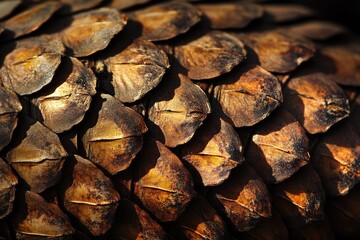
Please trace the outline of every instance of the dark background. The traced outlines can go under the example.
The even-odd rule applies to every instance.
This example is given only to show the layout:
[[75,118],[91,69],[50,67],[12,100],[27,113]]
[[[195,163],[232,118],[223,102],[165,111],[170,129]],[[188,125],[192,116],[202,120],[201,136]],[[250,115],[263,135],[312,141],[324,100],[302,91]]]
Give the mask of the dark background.
[[281,2],[283,2],[304,4],[314,9],[321,14],[321,16],[325,19],[331,20],[339,23],[346,26],[358,35],[360,35],[360,0],[285,0]]

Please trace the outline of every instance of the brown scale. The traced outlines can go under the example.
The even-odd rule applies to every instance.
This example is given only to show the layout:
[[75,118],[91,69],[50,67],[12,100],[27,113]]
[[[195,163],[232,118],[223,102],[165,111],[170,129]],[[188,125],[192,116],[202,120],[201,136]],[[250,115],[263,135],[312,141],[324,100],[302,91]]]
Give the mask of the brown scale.
[[0,158],[0,204],[1,202],[0,209],[0,219],[4,218],[11,212],[13,208],[13,204],[15,197],[16,186],[18,183],[17,177],[15,176],[10,167],[4,160]]
[[17,138],[11,143],[9,152],[5,155],[7,160],[20,177],[26,183],[25,185],[31,189],[31,191],[39,193],[50,187],[58,184],[61,179],[63,164],[68,154],[63,147],[58,136],[53,132],[39,122],[38,122],[26,117],[21,117],[19,120],[19,128],[16,129]]
[[168,40],[188,31],[195,24],[200,21],[201,12],[194,6],[184,2],[169,1],[143,9],[128,13],[129,18],[141,24],[142,32],[142,38],[152,41]]
[[151,95],[148,107],[148,124],[150,134],[169,147],[175,147],[189,141],[193,136],[196,131],[210,112],[210,104],[206,95],[202,90],[202,89],[193,83],[186,76],[176,72],[176,69],[171,69],[172,72],[163,79],[164,84],[161,84]]
[[4,28],[6,32],[6,36],[0,39],[1,40],[7,40],[17,38],[33,32],[50,19],[51,16],[62,7],[61,3],[57,1],[45,1],[34,6],[2,22],[0,22],[0,26]]
[[55,75],[51,86],[42,91],[37,94],[38,97],[32,99],[33,109],[32,108],[33,116],[54,132],[59,133],[66,131],[70,129],[84,118],[85,112],[89,109],[92,97],[96,92],[96,78],[92,71],[84,66],[80,61],[75,58],[65,58],[59,68],[62,70]]
[[222,119],[214,114],[208,118],[202,127],[201,126],[192,139],[186,144],[181,147],[181,158],[187,162],[193,167],[194,167],[201,177],[201,183],[205,186],[214,186],[219,185],[229,177],[231,170],[236,167],[244,161],[242,153],[242,145],[239,137],[233,127]]
[[178,157],[162,144],[159,142],[149,138],[145,141],[144,146],[137,159],[134,171],[134,193],[137,199],[139,199],[143,205],[145,209],[152,213],[156,218],[163,222],[175,221],[186,208],[195,195],[192,178],[190,173],[184,166]]
[[8,145],[11,139],[13,132],[17,125],[18,120],[17,115],[22,110],[22,106],[17,95],[12,91],[5,88],[0,85],[0,140],[1,138],[0,145],[0,151],[7,145]]
[[246,158],[250,165],[252,165],[266,183],[276,183],[281,182],[292,176],[296,172],[303,166],[307,164],[310,158],[309,152],[308,139],[303,128],[302,127],[291,114],[283,109],[279,109],[272,114],[268,118],[258,125],[256,129],[253,133],[252,137],[247,149]]
[[237,3],[224,3],[210,4],[204,3],[196,4],[196,7],[200,9],[204,16],[210,23],[211,27],[214,29],[240,29],[245,27],[253,21],[262,17],[264,12],[262,6],[256,4],[236,2]]
[[236,229],[237,231],[242,232],[247,231],[254,227],[258,223],[264,219],[271,217],[271,210],[270,195],[265,184],[253,169],[247,165],[243,164],[232,172],[231,176],[222,185],[214,187],[211,191],[209,196],[211,201],[217,210],[224,214],[229,219]]
[[16,239],[43,239],[54,238],[71,239],[71,235],[75,234],[75,230],[72,226],[68,218],[57,205],[47,202],[39,195],[33,192],[21,190],[19,190],[17,194],[18,200],[16,204],[15,209],[11,217],[12,227],[13,225],[16,235]]
[[227,33],[218,31],[213,31],[194,39],[186,40],[177,44],[175,47],[175,51],[174,56],[185,69],[188,70],[187,75],[190,79],[199,80],[205,80],[217,77],[232,70],[233,68],[244,60],[246,56],[246,52],[243,43],[235,37]]
[[308,166],[303,168],[286,181],[272,186],[272,198],[274,206],[276,207],[284,220],[285,224],[291,228],[299,228],[304,226],[309,223],[323,219],[324,215],[325,192],[324,192],[320,178],[314,169]]
[[99,72],[106,71],[110,78],[108,82],[103,81],[104,87],[108,92],[112,92],[116,98],[123,102],[134,102],[140,99],[159,84],[163,77],[167,68],[170,66],[166,54],[149,41],[137,39],[131,44],[117,54],[113,55],[114,50],[109,52],[114,56],[111,56],[102,60],[97,61],[96,66]]
[[213,87],[213,97],[212,106],[217,109],[213,110],[222,112],[225,116],[224,118],[231,122],[236,127],[252,126],[257,123],[266,118],[274,109],[280,105],[283,100],[281,86],[277,79],[270,73],[261,67],[253,65],[245,65],[235,69],[230,73],[223,76],[219,80]]
[[62,56],[64,53],[65,49],[63,45],[59,40],[44,36],[27,38],[14,42],[9,43],[5,46],[7,51],[12,50],[7,54],[2,55],[5,56],[3,64],[0,68],[0,80],[5,87],[12,90],[20,95],[27,95],[38,91],[51,82],[59,65],[60,65]]
[[110,95],[103,94],[95,99],[94,100],[93,110],[94,109],[98,110],[97,114],[92,114],[87,118],[88,120],[83,127],[85,132],[82,138],[83,145],[87,158],[93,162],[100,165],[108,172],[113,175],[129,167],[132,161],[143,146],[143,134],[148,130],[141,115],[137,113],[129,107],[124,106],[121,102]]
[[68,177],[62,181],[61,188],[61,197],[63,202],[64,208],[76,218],[77,218],[83,227],[93,235],[97,236],[105,234],[112,226],[115,220],[116,211],[118,207],[120,197],[111,180],[98,168],[90,161],[79,156],[75,155],[74,157],[68,157],[64,172]]
[[322,181],[326,193],[332,196],[342,195],[346,195],[350,189],[354,187],[360,180],[360,137],[352,125],[348,121],[344,121],[337,125],[321,138],[311,153],[311,164],[317,171]]

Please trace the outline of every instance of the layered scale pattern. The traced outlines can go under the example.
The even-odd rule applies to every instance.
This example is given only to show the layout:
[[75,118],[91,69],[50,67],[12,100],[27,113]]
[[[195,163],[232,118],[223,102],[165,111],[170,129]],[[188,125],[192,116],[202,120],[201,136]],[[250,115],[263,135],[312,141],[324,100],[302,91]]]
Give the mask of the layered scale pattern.
[[358,37],[338,24],[320,20],[312,10],[296,4],[277,4],[266,0],[210,1],[92,0],[42,0],[36,1],[0,0],[0,239],[212,239],[284,240],[289,239],[360,239],[360,45]]

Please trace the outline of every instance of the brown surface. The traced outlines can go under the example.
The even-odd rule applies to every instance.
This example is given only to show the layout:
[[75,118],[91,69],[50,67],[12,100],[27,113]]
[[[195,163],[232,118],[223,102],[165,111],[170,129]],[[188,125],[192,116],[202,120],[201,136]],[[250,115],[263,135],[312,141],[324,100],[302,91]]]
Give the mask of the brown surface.
[[350,108],[345,94],[341,88],[332,80],[332,78],[321,73],[313,73],[289,79],[284,89],[284,106],[299,122],[310,134],[325,132],[333,125],[349,115]]
[[[231,119],[233,125],[236,127],[252,126],[267,117],[275,108],[279,106],[282,101],[282,96],[281,85],[275,77],[264,69],[258,66],[251,66],[247,65],[234,70],[234,71],[229,74],[225,75],[214,88],[214,97],[221,107],[221,111],[229,118]],[[212,104],[216,106],[216,102]]]
[[314,11],[304,6],[295,4],[266,4],[268,5],[264,5],[264,9],[267,16],[270,21],[277,23],[287,22],[301,19],[302,18],[310,17],[310,16],[314,15]]
[[177,156],[162,144],[149,138],[145,143],[136,163],[134,183],[134,192],[137,198],[139,198],[145,209],[146,209],[162,222],[175,221],[185,209],[192,199],[195,193],[193,188],[193,184],[191,176],[187,169],[183,165]]
[[245,27],[254,20],[263,17],[263,6],[247,3],[235,2],[237,3],[218,3],[212,4],[200,3],[195,6],[200,9],[206,19],[210,21],[211,27],[214,29],[236,29]]
[[153,93],[150,102],[148,111],[149,125],[150,133],[157,139],[169,147],[175,147],[189,141],[193,136],[195,132],[210,112],[210,105],[206,95],[198,86],[193,83],[185,76],[181,74],[177,74],[173,68],[173,72],[166,77],[163,81],[167,83],[158,87]]
[[20,128],[17,130],[20,134],[9,152],[7,153],[6,158],[14,169],[30,188],[33,192],[41,192],[50,187],[55,185],[60,181],[63,164],[67,153],[62,146],[58,136],[39,122],[35,122],[27,118],[21,118],[19,122]]
[[108,5],[109,7],[116,8],[116,9],[121,10],[135,6],[147,3],[151,1],[152,0],[112,0]]
[[87,124],[87,129],[83,139],[84,148],[85,148],[87,156],[91,161],[100,165],[110,173],[115,174],[129,167],[132,161],[143,145],[142,134],[146,132],[147,128],[141,115],[137,113],[132,109],[125,106],[118,100],[107,94],[102,94],[101,97],[97,98],[94,108],[99,110],[98,116],[92,115]]
[[346,29],[342,26],[331,22],[321,21],[307,21],[309,22],[304,22],[286,27],[284,29],[280,28],[280,31],[284,31],[283,32],[293,36],[305,37],[314,40],[322,41],[327,40],[336,36],[346,33]]
[[360,138],[355,129],[346,121],[332,129],[320,140],[313,152],[311,162],[314,167],[320,176],[326,193],[332,196],[342,195],[346,195],[351,188],[355,186],[360,180]]
[[36,92],[51,82],[56,70],[60,64],[62,55],[65,51],[64,47],[60,41],[47,37],[34,37],[25,39],[6,45],[6,51],[13,50],[7,54],[0,69],[0,78],[2,78],[2,82],[5,87],[11,89],[20,95],[27,95]]
[[104,1],[104,0],[64,0],[60,0],[61,3],[65,5],[61,12],[62,13],[72,13],[84,10],[90,9],[95,7]]
[[165,73],[165,70],[170,66],[166,54],[152,43],[145,40],[135,40],[133,43],[120,52],[108,58],[104,59],[103,63],[105,64],[107,72],[112,76],[108,83],[112,85],[107,87],[113,89],[114,95],[116,98],[123,102],[133,102],[140,99],[147,93],[158,85]]
[[70,177],[64,181],[65,184],[66,182],[64,196],[64,208],[77,218],[81,223],[92,235],[97,236],[102,235],[108,231],[113,225],[118,204],[120,197],[118,193],[115,189],[112,182],[104,173],[88,160],[75,155],[75,158],[67,159],[72,162],[67,164],[66,175]]
[[49,29],[52,31],[58,30],[57,32],[52,34],[51,36],[60,39],[69,50],[69,55],[80,57],[88,56],[107,47],[111,39],[119,32],[123,29],[127,22],[127,17],[114,9],[106,8],[99,8],[99,9],[87,11],[59,19],[60,20],[55,21]]
[[15,198],[15,188],[18,183],[18,181],[16,177],[12,171],[9,165],[5,163],[3,159],[0,158],[0,212],[0,219],[2,219],[5,217],[12,211],[13,207],[13,202]]
[[182,2],[170,1],[139,10],[129,13],[129,18],[137,22],[141,25],[142,31],[142,37],[148,40],[153,41],[165,40],[173,38],[179,35],[188,31],[195,24],[200,21],[201,12],[192,5]]
[[89,109],[92,97],[96,92],[96,80],[95,76],[91,70],[83,66],[81,62],[75,58],[65,58],[60,66],[61,71],[56,74],[52,83],[56,86],[49,89],[48,87],[44,93],[44,91],[40,92],[40,97],[31,100],[36,108],[35,112],[35,117],[42,122],[46,126],[56,133],[60,133],[70,129],[84,118],[85,112]]
[[15,231],[20,239],[43,238],[58,238],[62,237],[65,238],[70,236],[75,233],[75,229],[71,225],[69,220],[66,215],[62,212],[58,206],[47,202],[38,194],[28,191],[22,191],[17,195],[18,199],[14,213],[11,218]]
[[9,32],[5,38],[7,40],[20,37],[30,33],[36,30],[47,21],[48,21],[53,14],[58,10],[59,10],[62,4],[56,1],[46,1],[30,8],[8,19],[0,24],[5,29]]
[[1,150],[7,145],[8,145],[12,137],[14,129],[16,128],[17,124],[17,115],[22,109],[22,107],[18,98],[15,93],[0,86],[0,150]]
[[315,45],[311,42],[307,40],[299,38],[291,37],[280,33],[274,32],[261,32],[257,33],[245,34],[239,36],[240,39],[244,41],[247,46],[255,52],[261,66],[267,70],[271,72],[282,73],[286,73],[295,70],[301,63],[310,59],[314,55],[315,49]]
[[216,77],[228,72],[245,59],[246,53],[243,43],[235,37],[225,32],[213,31],[201,37],[178,45],[175,48],[175,56],[182,66],[188,70],[187,76],[191,79],[198,80],[203,80]]
[[321,53],[330,60],[332,64],[329,66],[333,68],[333,72],[329,73],[334,76],[334,81],[341,85],[350,86],[360,86],[360,70],[359,72],[360,64],[360,48],[357,42],[354,44],[350,44],[347,46],[343,46],[335,45],[322,48]]
[[311,167],[307,166],[298,171],[293,177],[284,182],[273,186],[272,191],[273,202],[283,218],[286,225],[295,228],[304,226],[308,223],[315,221],[322,220],[324,216],[325,193],[322,186],[321,181],[317,173]]
[[18,6],[19,6],[22,1],[23,0],[4,0],[0,2],[0,19],[1,19],[7,16],[12,13],[13,10]]
[[229,219],[236,228],[236,230],[241,232],[251,230],[257,223],[265,218],[271,217],[271,211],[270,196],[265,184],[252,168],[244,164],[235,170],[227,181],[223,184],[214,188],[211,193],[212,198],[216,205],[218,210],[226,214]]
[[195,168],[201,177],[202,184],[206,186],[215,186],[220,184],[228,178],[232,169],[234,168],[244,161],[242,153],[242,147],[240,139],[232,126],[223,120],[215,116],[210,116],[201,128],[197,131],[192,139],[185,145],[181,148],[182,158]]
[[277,110],[258,126],[253,135],[247,149],[246,159],[255,169],[266,183],[277,183],[283,181],[291,176],[309,161],[310,157],[308,148],[309,142],[304,130],[292,115],[283,109]]

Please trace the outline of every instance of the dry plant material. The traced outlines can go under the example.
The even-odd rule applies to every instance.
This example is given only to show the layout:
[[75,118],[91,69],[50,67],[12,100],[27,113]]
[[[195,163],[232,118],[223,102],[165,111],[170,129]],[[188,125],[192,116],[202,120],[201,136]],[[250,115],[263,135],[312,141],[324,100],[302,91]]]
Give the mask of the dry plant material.
[[244,161],[242,153],[242,147],[240,139],[233,127],[228,123],[221,119],[215,116],[210,116],[201,128],[197,131],[192,139],[185,145],[181,149],[182,158],[190,164],[200,174],[202,183],[205,186],[215,186],[220,184],[228,178],[232,169],[234,168]]
[[188,31],[195,24],[200,21],[201,12],[195,7],[187,3],[183,2],[170,1],[156,5],[130,13],[129,14],[129,18],[141,24],[142,30],[142,37],[148,40],[153,41],[157,41],[170,39]]
[[168,78],[162,81],[167,83],[162,85],[154,91],[149,104],[148,115],[150,133],[157,139],[169,147],[175,147],[189,141],[193,136],[195,132],[199,127],[210,112],[210,104],[205,93],[201,89],[201,88],[193,83],[185,76],[181,74],[176,74],[175,70],[173,70],[172,74],[167,77]]
[[321,53],[331,61],[331,66],[333,72],[329,73],[334,76],[334,81],[341,85],[350,86],[360,86],[360,70],[359,72],[360,64],[360,47],[356,44],[346,46],[334,45],[326,46],[321,49]]
[[11,14],[15,8],[19,6],[21,4],[22,0],[3,0],[1,1],[0,2],[0,19],[1,19]]
[[59,10],[62,5],[59,1],[46,1],[41,3],[10,18],[0,24],[0,25],[10,33],[4,38],[7,40],[20,37],[30,33],[36,30],[47,21],[48,21],[53,14],[58,10]]
[[303,62],[307,61],[314,55],[315,51],[315,45],[311,42],[307,40],[299,38],[291,37],[287,35],[276,32],[261,32],[255,33],[245,34],[239,35],[240,39],[244,40],[245,44],[255,52],[258,58],[260,65],[267,70],[271,72],[282,73],[286,73],[290,72],[294,70]]
[[0,212],[0,219],[2,219],[8,215],[12,210],[13,208],[13,204],[15,197],[15,188],[18,182],[17,178],[16,177],[12,171],[9,165],[6,164],[3,159],[0,158]]
[[176,235],[181,237],[181,239],[227,239],[228,235],[226,225],[225,223],[217,213],[206,200],[202,197],[198,197],[194,199],[175,223],[177,231],[176,230]]
[[301,5],[291,4],[267,4],[263,6],[265,11],[270,21],[277,23],[289,22],[290,21],[298,20],[302,18],[311,17],[309,16],[314,15],[314,13],[311,9]]
[[136,204],[126,199],[122,199],[119,203],[119,209],[121,209],[117,215],[114,226],[105,239],[114,240],[135,239],[139,240],[144,239],[155,239],[159,240],[172,239],[155,220],[153,220],[147,212],[142,209]]
[[271,216],[271,211],[270,196],[265,184],[252,168],[244,164],[233,171],[229,179],[223,183],[223,184],[212,189],[211,194],[211,199],[218,210],[224,213],[232,223],[238,231],[242,232],[250,230],[252,228],[260,221]]
[[[31,38],[28,38],[15,42],[15,47],[5,58],[3,64],[0,69],[0,76],[3,86],[14,91],[20,95],[27,95],[36,92],[51,82],[56,70],[61,62],[61,58],[65,50],[65,49],[61,42],[58,40],[47,37],[35,37]],[[8,43],[7,48],[12,49],[12,43]]]
[[309,152],[309,142],[304,130],[292,115],[283,109],[279,109],[269,116],[265,121],[261,123],[255,131],[248,146],[247,151],[246,159],[259,174],[266,183],[276,183],[281,182],[290,177],[309,161],[310,157]]
[[104,1],[105,0],[75,0],[77,1],[71,0],[60,0],[61,3],[65,5],[64,8],[66,9],[62,9],[61,13],[72,13],[76,12],[93,8],[100,4],[100,3]]
[[331,38],[345,33],[346,29],[343,27],[337,24],[329,22],[321,21],[311,21],[309,22],[301,23],[294,25],[292,25],[283,29],[281,27],[280,31],[284,31],[283,32],[293,36],[297,36],[302,37],[309,38],[313,40],[323,41]]
[[61,172],[65,158],[67,157],[67,153],[63,147],[57,135],[49,129],[41,124],[30,119],[21,117],[19,121],[19,126],[15,132],[18,138],[13,142],[11,150],[7,153],[6,158],[14,169],[26,183],[30,187],[31,191],[39,193],[52,186],[56,185],[60,180],[61,176]]
[[69,54],[76,57],[84,57],[92,54],[107,47],[113,37],[123,29],[127,22],[127,17],[114,9],[106,8],[99,8],[99,9],[83,12],[60,19],[53,24],[54,28],[60,30],[52,35],[52,36],[60,39],[69,50]]
[[133,43],[119,53],[104,60],[98,63],[98,65],[104,64],[108,73],[111,74],[111,82],[109,82],[110,86],[108,86],[114,93],[115,98],[116,98],[123,102],[133,102],[142,98],[147,93],[158,85],[165,73],[166,69],[170,67],[168,60],[167,55],[161,50],[149,41],[143,40],[135,40]]
[[210,79],[221,75],[230,71],[245,59],[246,53],[243,43],[235,37],[227,33],[218,31],[212,31],[198,38],[180,44],[175,47],[175,56],[182,66],[188,70],[187,76],[191,79],[198,80]]
[[329,218],[330,223],[333,230],[335,234],[339,236],[352,238],[356,239],[360,237],[359,228],[360,230],[360,190],[359,185],[353,189],[345,196],[338,197],[330,200],[327,207],[327,211]]
[[225,75],[214,88],[213,95],[220,105],[222,111],[232,122],[235,127],[251,126],[266,118],[274,109],[280,105],[283,99],[280,83],[273,75],[262,68],[258,66],[247,66],[249,65],[237,69],[229,74]]
[[272,214],[271,218],[262,221],[249,231],[244,233],[241,237],[241,239],[246,240],[277,240],[281,239],[283,240],[287,240],[289,239],[288,232],[287,228],[282,219],[279,213],[274,208],[271,209]]
[[322,220],[324,216],[325,193],[322,187],[321,181],[315,170],[310,167],[304,167],[289,179],[279,184],[273,185],[272,192],[273,202],[287,225],[293,228],[302,227],[311,222],[315,221]]
[[312,154],[311,163],[317,171],[321,178],[326,193],[332,196],[342,195],[346,195],[351,188],[360,181],[360,137],[356,132],[356,131],[348,122],[344,122],[324,135],[316,146]]
[[200,9],[203,14],[210,22],[212,29],[236,29],[243,28],[247,26],[254,20],[259,18],[263,16],[263,7],[254,4],[237,2],[235,3],[218,3],[214,4],[204,3],[197,4],[196,7]]
[[114,8],[120,10],[121,10],[132,7],[143,4],[150,2],[152,0],[112,0],[108,5],[109,7]]
[[89,120],[86,124],[87,129],[85,134],[83,137],[83,142],[87,157],[93,162],[100,165],[113,175],[129,167],[130,164],[142,147],[143,143],[143,138],[142,134],[146,132],[147,128],[143,119],[142,116],[130,108],[125,106],[118,100],[111,96],[103,93],[99,98],[94,99],[94,109],[99,109],[98,116],[90,116]]
[[335,237],[333,233],[332,228],[327,218],[325,216],[324,220],[313,222],[301,228],[295,229],[291,229],[290,234],[289,234],[291,239],[296,240],[311,240],[316,239],[321,240],[319,239],[335,240]]
[[16,239],[69,239],[75,233],[75,229],[71,225],[69,220],[65,214],[60,209],[56,204],[49,203],[38,194],[28,191],[21,190],[17,195],[18,201],[16,201],[15,209],[11,217],[12,222],[16,235]]
[[92,97],[96,92],[96,78],[92,71],[84,66],[80,61],[75,58],[65,58],[60,66],[61,72],[59,71],[55,76],[52,83],[56,86],[39,93],[41,96],[34,99],[32,101],[36,109],[35,112],[35,118],[42,122],[46,126],[56,133],[60,133],[70,129],[84,118],[85,112],[89,109]]
[[65,175],[69,177],[64,180],[64,189],[63,200],[65,209],[78,219],[81,223],[92,235],[97,236],[105,234],[112,226],[114,222],[117,208],[120,197],[118,193],[115,189],[111,180],[99,169],[90,161],[79,156],[75,155],[73,158],[68,159],[69,162],[65,169]]
[[18,113],[22,110],[21,104],[16,94],[12,91],[8,90],[0,85],[0,151],[6,146],[8,145],[12,138],[13,132],[17,125],[18,118],[17,117]]
[[162,144],[149,138],[144,144],[143,148],[137,159],[135,171],[134,186],[134,193],[140,200],[145,208],[161,221],[164,222],[173,221],[177,219],[185,209],[192,199],[195,193],[191,176],[187,169],[183,165],[177,156]]
[[349,115],[350,109],[348,101],[344,92],[330,77],[321,73],[314,73],[296,77],[290,79],[284,89],[284,105],[286,108],[310,134],[313,134],[325,132],[333,125]]

